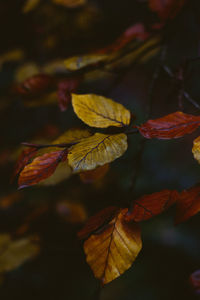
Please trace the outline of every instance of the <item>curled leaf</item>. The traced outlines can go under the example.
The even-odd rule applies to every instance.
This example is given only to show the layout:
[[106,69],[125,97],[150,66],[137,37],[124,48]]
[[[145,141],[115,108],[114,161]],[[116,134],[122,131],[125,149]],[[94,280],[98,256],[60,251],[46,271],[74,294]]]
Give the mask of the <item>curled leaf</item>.
[[189,218],[200,212],[200,186],[195,186],[191,188],[182,192],[179,197],[179,201],[177,203],[177,207],[175,220],[176,224],[179,223],[187,221]]
[[112,126],[121,127],[129,125],[131,116],[130,111],[128,110],[122,105],[113,101],[113,100],[100,96],[94,94],[90,94],[82,95],[72,94],[72,102],[73,108],[78,117],[85,123],[91,127],[106,128]]
[[162,139],[166,139],[179,138],[187,134],[191,133],[195,130],[200,126],[200,116],[196,116],[177,111],[177,112],[164,116],[164,117],[153,120],[149,120],[138,128],[140,132],[144,137],[149,139],[153,138]]
[[178,197],[178,193],[175,191],[166,190],[162,190],[162,191],[154,193],[149,195],[145,195],[138,199],[133,202],[133,206],[131,212],[127,214],[126,219],[128,221],[133,220],[137,222],[147,220],[161,213],[166,210],[177,201]]
[[123,154],[127,149],[127,136],[124,134],[108,135],[99,133],[95,133],[93,136],[83,139],[77,144],[73,146],[69,149],[68,160],[69,164],[72,168],[74,172],[80,172],[94,169],[98,166],[101,166],[114,160],[123,155]]
[[20,174],[18,181],[19,187],[22,188],[29,186],[34,185],[43,180],[51,176],[56,169],[58,165],[61,161],[65,161],[67,157],[67,150],[65,149],[66,150],[61,150],[47,153],[37,157],[29,164],[24,168]]
[[137,224],[133,222],[128,223],[124,219],[125,214],[127,213],[127,208],[120,211],[100,233],[91,235],[84,243],[84,249],[86,256],[87,263],[89,264],[94,273],[95,277],[101,280],[103,284],[107,284],[124,273],[132,264],[136,258],[142,247],[141,236],[140,230]]

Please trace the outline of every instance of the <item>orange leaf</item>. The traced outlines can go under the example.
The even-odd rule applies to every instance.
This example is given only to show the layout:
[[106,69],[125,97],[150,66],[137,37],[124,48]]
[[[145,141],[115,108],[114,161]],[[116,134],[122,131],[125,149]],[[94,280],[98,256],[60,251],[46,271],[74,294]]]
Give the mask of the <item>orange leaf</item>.
[[83,172],[79,174],[80,178],[82,182],[87,184],[88,183],[92,183],[99,180],[105,176],[109,169],[109,164],[105,164],[105,165],[98,167],[96,169]]
[[137,222],[147,220],[161,213],[167,209],[176,202],[178,197],[178,193],[175,191],[166,190],[162,190],[162,191],[147,195],[145,195],[138,199],[134,201],[132,211],[128,213],[125,219],[128,221],[133,220]]
[[37,157],[29,164],[25,166],[25,167],[20,174],[18,182],[19,186],[19,188],[23,188],[29,186],[34,185],[52,175],[61,161],[65,161],[67,157],[67,151],[66,149],[64,150],[56,151],[47,153],[41,156]]
[[114,206],[110,206],[102,210],[90,218],[86,223],[82,230],[78,232],[78,236],[80,239],[84,239],[88,237],[91,234],[97,231],[98,230],[110,221],[116,214],[119,210],[119,208]]
[[175,17],[182,7],[186,2],[186,0],[149,0],[149,6],[151,10],[157,13],[161,20],[166,20],[170,18],[172,18],[171,19]]
[[196,186],[184,191],[180,194],[179,200],[177,204],[177,209],[176,216],[175,220],[176,224],[183,222],[187,220],[191,217],[200,212],[200,186]]
[[176,112],[154,120],[149,120],[138,128],[141,134],[146,138],[151,139],[151,138],[166,139],[179,138],[187,134],[191,133],[195,130],[200,126],[200,116],[196,116],[188,114],[179,111],[177,112]]

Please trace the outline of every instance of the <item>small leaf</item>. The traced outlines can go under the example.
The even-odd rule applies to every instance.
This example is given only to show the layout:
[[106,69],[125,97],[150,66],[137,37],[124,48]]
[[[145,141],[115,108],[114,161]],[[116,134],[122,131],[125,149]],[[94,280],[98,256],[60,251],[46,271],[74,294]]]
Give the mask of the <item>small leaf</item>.
[[90,54],[88,55],[76,56],[68,58],[64,62],[67,69],[67,70],[71,71],[75,71],[92,65],[97,65],[107,60],[108,58],[108,56],[104,54]]
[[53,152],[50,152],[36,158],[29,164],[24,168],[20,174],[18,182],[20,188],[23,188],[29,186],[34,185],[43,180],[51,176],[56,169],[59,163],[62,161],[66,160],[67,156],[67,150],[65,149],[66,150],[61,150]]
[[74,172],[80,172],[94,169],[98,166],[101,166],[114,160],[123,155],[123,154],[127,149],[127,136],[124,134],[108,135],[99,133],[95,133],[93,136],[83,139],[77,144],[73,146],[69,149],[68,160],[69,165],[71,166]]
[[198,162],[199,164],[200,162],[200,137],[196,138],[193,142],[193,145],[192,152],[194,156],[194,157]]
[[105,176],[109,169],[109,164],[105,164],[105,165],[98,167],[96,169],[83,172],[79,174],[80,178],[82,182],[87,184],[89,183],[93,183],[99,180]]
[[87,263],[89,264],[94,273],[95,277],[101,280],[103,284],[107,284],[124,273],[132,264],[136,258],[142,247],[141,237],[140,230],[137,224],[132,222],[129,223],[124,220],[124,217],[127,212],[127,209],[123,209],[113,218],[104,230],[100,233],[91,235],[84,243],[84,249],[86,256]]
[[91,127],[106,128],[112,126],[121,127],[129,125],[131,116],[130,111],[128,110],[122,105],[113,101],[113,100],[100,96],[93,94],[82,95],[72,94],[72,102],[73,108],[78,117],[85,123]]
[[178,197],[178,193],[176,191],[164,190],[163,191],[154,193],[149,195],[145,195],[142,197],[134,201],[132,211],[128,213],[125,219],[128,221],[133,220],[136,222],[147,220],[161,213],[166,210],[177,201]]
[[60,81],[58,85],[58,89],[57,93],[58,99],[58,103],[61,110],[61,111],[65,111],[71,102],[71,92],[75,92],[80,82],[80,79],[73,78],[75,79],[68,79]]
[[102,210],[93,216],[89,218],[85,225],[82,229],[83,230],[79,231],[78,236],[80,239],[84,239],[86,238],[93,233],[100,229],[105,225],[110,222],[113,217],[118,213],[119,209],[119,208],[114,206],[110,206]]
[[183,222],[184,222],[199,212],[200,212],[200,186],[196,186],[182,192],[179,197],[179,201],[177,203],[177,208],[175,220],[176,224]]
[[200,126],[200,116],[196,116],[187,114],[182,113],[184,112],[177,111],[179,112],[176,112],[154,120],[149,120],[138,128],[140,132],[144,137],[149,139],[153,138],[162,139],[166,139],[179,138],[187,134],[191,133],[195,130]]
[[0,273],[7,272],[12,270],[18,267],[29,259],[32,258],[37,255],[39,251],[39,247],[37,243],[31,237],[15,240],[12,241],[10,235],[6,234],[1,234],[0,237]]

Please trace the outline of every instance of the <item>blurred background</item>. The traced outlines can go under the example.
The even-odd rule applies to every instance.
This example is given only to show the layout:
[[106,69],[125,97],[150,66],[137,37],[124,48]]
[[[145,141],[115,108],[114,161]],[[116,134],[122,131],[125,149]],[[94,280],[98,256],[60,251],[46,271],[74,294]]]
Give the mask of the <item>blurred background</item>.
[[[174,227],[174,208],[150,220],[142,223],[143,248],[132,267],[119,278],[104,287],[97,296],[98,284],[85,260],[82,244],[78,239],[77,234],[89,216],[110,205],[126,206],[132,175],[136,167],[136,159],[142,139],[136,135],[129,137],[129,148],[125,155],[111,164],[105,176],[96,180],[85,180],[77,175],[50,180],[50,185],[40,185],[18,191],[16,182],[10,182],[16,160],[22,148],[20,143],[33,141],[42,142],[52,141],[69,128],[83,127],[82,122],[74,115],[70,102],[64,109],[60,109],[59,101],[54,94],[50,97],[49,91],[38,96],[30,89],[24,89],[23,83],[26,79],[39,73],[45,73],[58,80],[70,77],[82,77],[77,92],[102,94],[123,104],[132,111],[135,117],[135,124],[140,124],[146,117],[149,98],[149,88],[159,57],[159,52],[164,43],[166,52],[163,64],[169,67],[174,76],[170,77],[165,70],[161,70],[152,92],[153,102],[151,118],[156,118],[181,109],[188,113],[198,113],[197,109],[185,99],[180,100],[180,90],[182,86],[200,105],[200,60],[195,60],[200,54],[200,6],[198,0],[185,1],[185,3],[173,18],[161,18],[151,7],[148,0],[76,0],[44,0],[38,1],[0,0],[0,110],[1,114],[0,123],[1,128],[0,153],[1,178],[0,209],[0,298],[4,300],[19,299],[36,299],[62,300],[66,299],[137,300],[186,300],[199,299],[189,281],[190,275],[200,268],[200,236],[199,231],[200,219],[198,214],[185,223]],[[133,198],[165,189],[176,189],[180,191],[198,183],[200,178],[200,167],[193,157],[191,149],[194,138],[200,135],[198,129],[194,134],[175,140],[164,141],[148,140],[145,145],[135,184]],[[76,70],[71,74],[63,62],[71,56],[95,53],[114,43],[126,30],[139,23],[148,37],[154,37],[158,40],[157,51],[152,55],[138,50],[142,57],[147,54],[147,59],[142,60],[136,55],[128,60],[128,65],[105,69],[94,65],[90,71]],[[146,40],[139,31],[139,40],[133,48],[140,49]],[[17,245],[18,249],[22,248],[21,255],[14,251],[16,241],[23,241],[26,246]],[[176,77],[183,69],[183,81]]]

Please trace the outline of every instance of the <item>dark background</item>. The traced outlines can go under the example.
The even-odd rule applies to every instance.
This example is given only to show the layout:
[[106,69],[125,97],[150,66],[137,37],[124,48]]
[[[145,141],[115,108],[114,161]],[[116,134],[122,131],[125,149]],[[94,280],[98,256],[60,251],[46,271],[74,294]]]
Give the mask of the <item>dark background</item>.
[[[125,155],[113,163],[109,172],[100,185],[84,185],[77,175],[53,187],[36,187],[25,190],[21,201],[8,208],[0,210],[0,231],[13,233],[23,223],[27,215],[42,205],[48,205],[48,210],[31,223],[28,233],[37,233],[41,240],[41,250],[39,256],[15,270],[4,275],[4,279],[0,287],[0,298],[4,300],[19,299],[47,299],[51,300],[78,299],[98,299],[95,293],[98,289],[98,284],[85,260],[82,245],[76,235],[82,225],[66,222],[56,211],[56,202],[62,200],[78,201],[83,204],[90,215],[110,205],[124,205],[127,200],[127,191],[130,185],[131,175],[136,163],[132,157],[138,151],[139,137],[131,136],[129,143],[129,148]],[[0,55],[16,47],[22,48],[26,54],[26,61],[44,63],[56,58],[65,58],[71,55],[85,53],[111,43],[129,26],[137,22],[142,22],[148,27],[158,19],[148,8],[145,1],[122,0],[102,0],[90,1],[84,8],[70,9],[55,5],[46,0],[37,8],[28,14],[21,13],[24,1],[0,0]],[[185,223],[174,227],[173,220],[174,212],[173,208],[167,212],[151,220],[142,223],[143,249],[131,268],[120,277],[103,288],[100,296],[101,300],[147,300],[197,299],[188,282],[190,274],[200,268],[199,215],[194,217]],[[2,67],[0,75],[1,147],[1,197],[5,197],[10,193],[16,191],[17,185],[9,183],[14,163],[13,156],[22,141],[30,141],[32,137],[44,131],[51,136],[58,134],[67,129],[81,124],[74,114],[71,108],[62,113],[56,105],[50,106],[28,107],[24,106],[19,96],[10,97],[10,85],[15,81],[14,72],[20,64],[7,62]],[[200,167],[194,159],[191,151],[193,139],[199,135],[198,131],[193,134],[177,140],[165,141],[150,140],[146,143],[139,174],[133,196],[138,196],[168,188],[182,190],[199,182]],[[199,56],[200,48],[200,9],[198,0],[188,2],[175,19],[169,24],[167,34],[167,50],[166,63],[174,72],[184,59]],[[156,63],[156,58],[143,65],[135,65],[114,89],[106,95],[122,103],[137,116],[136,123],[144,120],[146,112],[149,85]],[[152,117],[157,117],[179,110],[176,90],[173,83],[163,71],[155,87]],[[196,101],[200,103],[200,60],[189,64],[185,85],[187,90]],[[82,92],[103,92],[104,86],[97,82],[86,88],[82,87]],[[45,42],[51,35],[57,40],[53,47],[47,47]],[[185,101],[183,110],[189,113],[198,112]],[[51,128],[45,131],[48,124]]]

